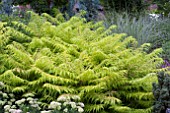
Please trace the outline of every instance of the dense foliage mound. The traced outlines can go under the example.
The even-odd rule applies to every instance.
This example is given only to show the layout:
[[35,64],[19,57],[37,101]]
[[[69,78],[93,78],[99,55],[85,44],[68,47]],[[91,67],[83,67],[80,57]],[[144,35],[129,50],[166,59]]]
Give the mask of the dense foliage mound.
[[105,29],[102,23],[88,23],[83,19],[76,17],[71,18],[69,21],[63,22],[63,19],[59,15],[57,18],[53,18],[46,14],[39,16],[32,13],[30,22],[27,26],[23,24],[13,21],[9,23],[1,22],[0,25],[0,79],[5,85],[4,91],[14,93],[16,98],[20,98],[20,96],[26,93],[33,93],[42,102],[44,107],[46,107],[50,101],[54,101],[62,94],[77,94],[81,97],[81,101],[85,103],[85,112],[94,113],[128,112],[143,113],[150,112],[153,98],[152,91],[152,82],[157,80],[155,72],[159,71],[156,69],[162,61],[158,56],[162,50],[158,48],[149,54],[145,54],[150,44],[144,44],[138,49],[136,40],[132,37],[128,37],[124,34],[112,34],[112,30],[117,26],[112,26],[108,29]]
[[169,88],[170,84],[170,75],[169,75],[170,73],[168,72],[167,72],[161,71],[163,72],[159,72],[158,75],[158,84],[154,83],[153,84],[153,92],[155,99],[153,111],[155,113],[166,113],[164,112],[168,113],[170,111],[169,107],[170,109],[170,99],[169,94],[170,96],[169,91],[170,93],[169,89],[170,90]]

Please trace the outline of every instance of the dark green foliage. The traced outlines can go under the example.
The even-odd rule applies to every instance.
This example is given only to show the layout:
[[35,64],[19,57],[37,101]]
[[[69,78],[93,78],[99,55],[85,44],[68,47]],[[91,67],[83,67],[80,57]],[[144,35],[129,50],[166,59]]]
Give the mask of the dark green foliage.
[[[159,44],[157,45],[162,45],[160,46],[159,47],[163,46],[162,47],[164,51],[164,53],[162,57],[165,59],[170,59],[169,47],[170,37],[170,18],[165,18],[162,20],[158,21],[158,25],[157,23],[156,27],[161,33],[158,38],[156,38],[154,42],[159,42],[157,43]],[[153,45],[156,49],[156,43],[155,46],[153,42],[153,44]]]
[[[13,4],[18,5],[18,4],[21,5],[25,5],[30,4],[32,9],[37,13],[41,14],[42,13],[47,12],[45,13],[51,14],[53,13],[53,9],[56,8],[58,9],[62,7],[62,6],[67,4],[69,2],[66,0],[14,0],[13,3]],[[55,14],[54,16],[56,16]]]
[[156,13],[161,14],[165,15],[163,16],[168,16],[168,15],[170,12],[170,0],[153,0],[153,3],[156,3],[158,6],[158,11],[157,9]]
[[[82,10],[86,11],[86,14],[83,16],[88,20],[93,20],[99,17],[99,13],[103,13],[103,8],[100,4],[99,0],[71,0],[67,1],[57,0],[40,0],[32,1],[26,0],[20,1],[16,0],[15,2],[14,0],[14,4],[30,4],[32,9],[34,9],[34,11],[40,14],[45,12],[46,13],[50,14],[54,16],[56,16],[54,12],[55,12],[56,9],[62,9],[60,10],[62,13],[66,13],[70,16],[69,17],[75,16],[73,15],[80,13],[81,9]],[[104,14],[103,15],[104,17]]]
[[50,13],[50,10],[49,5],[47,0],[34,0],[36,1],[32,1],[30,2],[31,8],[33,8],[34,9],[36,13],[44,13],[42,12]]
[[93,20],[97,18],[98,14],[99,13],[104,11],[102,10],[104,10],[100,4],[99,0],[70,0],[68,4],[68,13],[71,17],[72,16],[78,13],[82,10],[86,11],[85,19],[86,18],[88,20]]
[[168,72],[162,72],[164,71],[158,73],[158,81],[157,85],[156,83],[153,83],[153,92],[155,99],[153,110],[153,113],[165,113],[168,107],[169,109],[170,107],[170,93],[169,95],[170,91],[170,76]]
[[133,13],[137,12],[141,12],[141,11],[143,12],[146,8],[146,3],[145,5],[144,0],[101,0],[106,10],[113,10],[113,9],[119,12],[126,11],[132,13],[133,11]]
[[162,47],[164,51],[163,54],[163,56],[162,57],[166,59],[170,59],[170,41],[168,41],[164,43]]

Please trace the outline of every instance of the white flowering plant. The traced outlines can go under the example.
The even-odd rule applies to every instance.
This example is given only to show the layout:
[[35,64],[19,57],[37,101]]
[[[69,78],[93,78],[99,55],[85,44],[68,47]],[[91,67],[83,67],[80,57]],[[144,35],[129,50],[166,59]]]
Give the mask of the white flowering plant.
[[9,95],[3,91],[4,85],[4,83],[0,81],[0,113],[4,113],[5,111],[4,107],[5,108],[7,109],[10,107],[6,106],[5,106],[8,102],[8,98],[12,97],[14,95],[10,94]]
[[15,95],[14,94],[10,92],[6,92],[4,91],[5,85],[4,83],[0,81],[0,113],[30,113],[28,112],[33,113],[40,113],[40,108],[41,110],[40,105],[42,103],[38,102],[38,99],[32,98],[34,95],[29,93],[30,94],[25,94],[25,97],[21,99],[16,99]]
[[19,100],[16,100],[13,98],[9,100],[9,98],[6,102],[4,99],[5,103],[3,104],[3,108],[1,108],[5,110],[2,110],[6,113],[30,113],[28,112],[33,113],[40,113],[41,107],[40,109],[40,105],[41,103],[37,101],[39,99],[30,98],[32,97],[26,97],[28,98],[23,98]]
[[37,100],[39,99],[34,98],[34,94],[32,93],[28,93],[23,95],[21,99],[16,99],[16,96],[12,93],[3,91],[3,89],[5,85],[4,83],[0,81],[0,113],[80,113],[84,112],[84,105],[81,101],[80,103],[80,97],[77,95],[73,95],[65,94],[58,97],[56,101],[51,101],[48,107],[49,108],[41,108],[42,103]]
[[80,113],[84,112],[84,104],[82,102],[78,102],[80,101],[80,97],[76,95],[62,95],[58,97],[57,100],[58,101],[55,101],[51,102],[48,108],[52,110],[51,112],[54,113]]

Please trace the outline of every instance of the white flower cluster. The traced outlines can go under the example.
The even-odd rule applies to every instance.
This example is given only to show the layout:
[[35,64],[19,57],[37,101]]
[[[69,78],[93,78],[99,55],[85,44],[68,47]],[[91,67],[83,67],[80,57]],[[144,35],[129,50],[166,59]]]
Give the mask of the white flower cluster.
[[[0,100],[0,104],[5,106],[4,107],[5,112],[10,113],[22,113],[22,110],[16,108],[18,107],[15,106],[21,106],[25,104],[25,103],[29,103],[31,107],[35,108],[35,109],[39,110],[42,109],[38,106],[42,103],[36,101],[39,99],[35,99],[31,97],[27,97],[29,98],[24,99],[26,98],[23,98],[19,100],[15,101],[15,99],[13,98],[9,100],[11,101],[7,101],[3,100],[5,101]],[[29,113],[28,111],[27,113]],[[14,103],[16,104],[13,104]]]
[[82,107],[78,106],[77,105],[78,111],[79,112],[81,113],[85,111],[84,110]]
[[70,101],[70,97],[68,96],[62,95],[58,97],[57,100],[58,101],[65,102],[66,101]]
[[21,113],[23,111],[19,109],[16,109],[16,105],[11,105],[13,104],[9,105],[5,105],[4,108],[5,112],[14,113]]
[[8,97],[7,93],[4,93],[2,94],[3,98],[8,98]]
[[162,15],[160,14],[149,14],[149,17],[150,19],[158,21],[160,17],[161,19]]
[[51,113],[51,111],[41,111],[41,113]]
[[[3,106],[5,113],[22,113],[24,112],[23,105],[29,109],[33,109],[32,108],[41,112],[42,113],[51,113],[57,111],[61,111],[67,113],[71,112],[80,113],[84,112],[84,104],[80,102],[80,97],[77,95],[67,95],[69,94],[62,95],[57,98],[57,101],[52,101],[48,107],[48,110],[39,108],[42,103],[37,101],[39,100],[32,97],[34,97],[34,94],[30,93],[24,95],[22,99],[18,100],[16,100],[14,94],[8,94],[1,91],[0,92],[0,106]],[[4,84],[0,82],[0,86],[4,85]],[[32,112],[28,110],[26,113],[30,113]],[[40,111],[41,110],[43,111]]]
[[15,104],[20,105],[24,103],[26,99],[24,98],[20,100],[17,100],[15,103]]
[[9,112],[12,113],[22,113],[22,110],[18,109],[10,109]]
[[61,103],[53,101],[52,101],[49,106],[49,109],[55,109],[60,110],[61,108]]
[[25,103],[27,101],[30,105],[32,107],[38,109],[42,109],[39,107],[40,106],[38,105],[42,103],[36,101],[39,99],[35,99],[31,97],[29,97],[26,99],[24,98],[15,102],[16,105],[20,106],[20,105]]
[[71,99],[75,101],[79,101],[80,99],[81,98],[77,95],[62,95],[58,97],[57,100],[58,101],[63,101],[61,102],[70,101]]
[[84,103],[80,102],[76,104],[80,106],[83,107],[84,107]]
[[[84,104],[80,102],[76,102],[78,103],[71,101],[72,100],[76,101],[80,100],[80,97],[76,95],[70,95],[72,96],[68,95],[63,95],[59,96],[57,100],[59,102],[52,101],[49,106],[48,108],[50,109],[63,111],[64,112],[70,112],[68,111],[72,110],[76,111],[80,113],[84,112],[84,111],[83,107],[84,109]],[[48,111],[44,111],[41,113],[46,113],[46,112],[48,113]]]
[[4,83],[0,81],[0,87],[3,87],[4,85]]
[[[0,91],[0,106],[3,106],[3,108],[5,112],[6,113],[22,113],[22,110],[18,108],[21,108],[21,106],[26,105],[26,107],[29,103],[29,108],[31,105],[31,107],[36,109],[39,110],[41,109],[39,106],[41,103],[37,101],[38,99],[31,98],[34,96],[32,93],[25,94],[25,97],[27,97],[27,98],[23,98],[19,100],[16,100],[14,94],[10,93],[9,94],[2,91]],[[4,83],[0,81],[0,89],[2,85],[3,87],[4,85]],[[29,112],[30,111],[26,112],[29,113]]]
[[[64,102],[62,107],[62,104],[61,106],[57,106],[57,110],[61,110],[64,112],[68,112],[70,108],[72,110],[73,110],[73,109],[79,112],[80,113],[84,112],[83,106],[85,106],[83,105],[85,104],[81,103],[82,106],[78,106],[78,104],[74,102]],[[56,105],[51,105],[51,103],[49,108],[53,108],[51,106],[55,107],[54,106]],[[62,108],[64,107],[64,109],[60,109]],[[47,112],[43,112],[41,113],[45,113]],[[70,107],[70,106],[71,106],[72,107]],[[58,109],[58,108],[59,108],[59,109]]]
[[78,101],[80,100],[80,97],[77,95],[73,95],[72,98],[73,100]]
[[19,5],[15,6],[13,4],[12,8],[13,12],[15,12],[19,11]]

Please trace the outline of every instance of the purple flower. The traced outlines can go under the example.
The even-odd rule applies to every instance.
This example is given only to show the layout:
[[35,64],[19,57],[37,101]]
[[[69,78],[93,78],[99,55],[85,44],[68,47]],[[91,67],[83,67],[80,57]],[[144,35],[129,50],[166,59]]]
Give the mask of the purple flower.
[[148,8],[148,10],[154,10],[158,9],[158,5],[156,4],[151,4]]
[[169,60],[164,60],[164,62],[162,66],[161,67],[161,68],[165,68],[170,67],[170,63]]
[[170,108],[167,108],[166,113],[170,113]]

